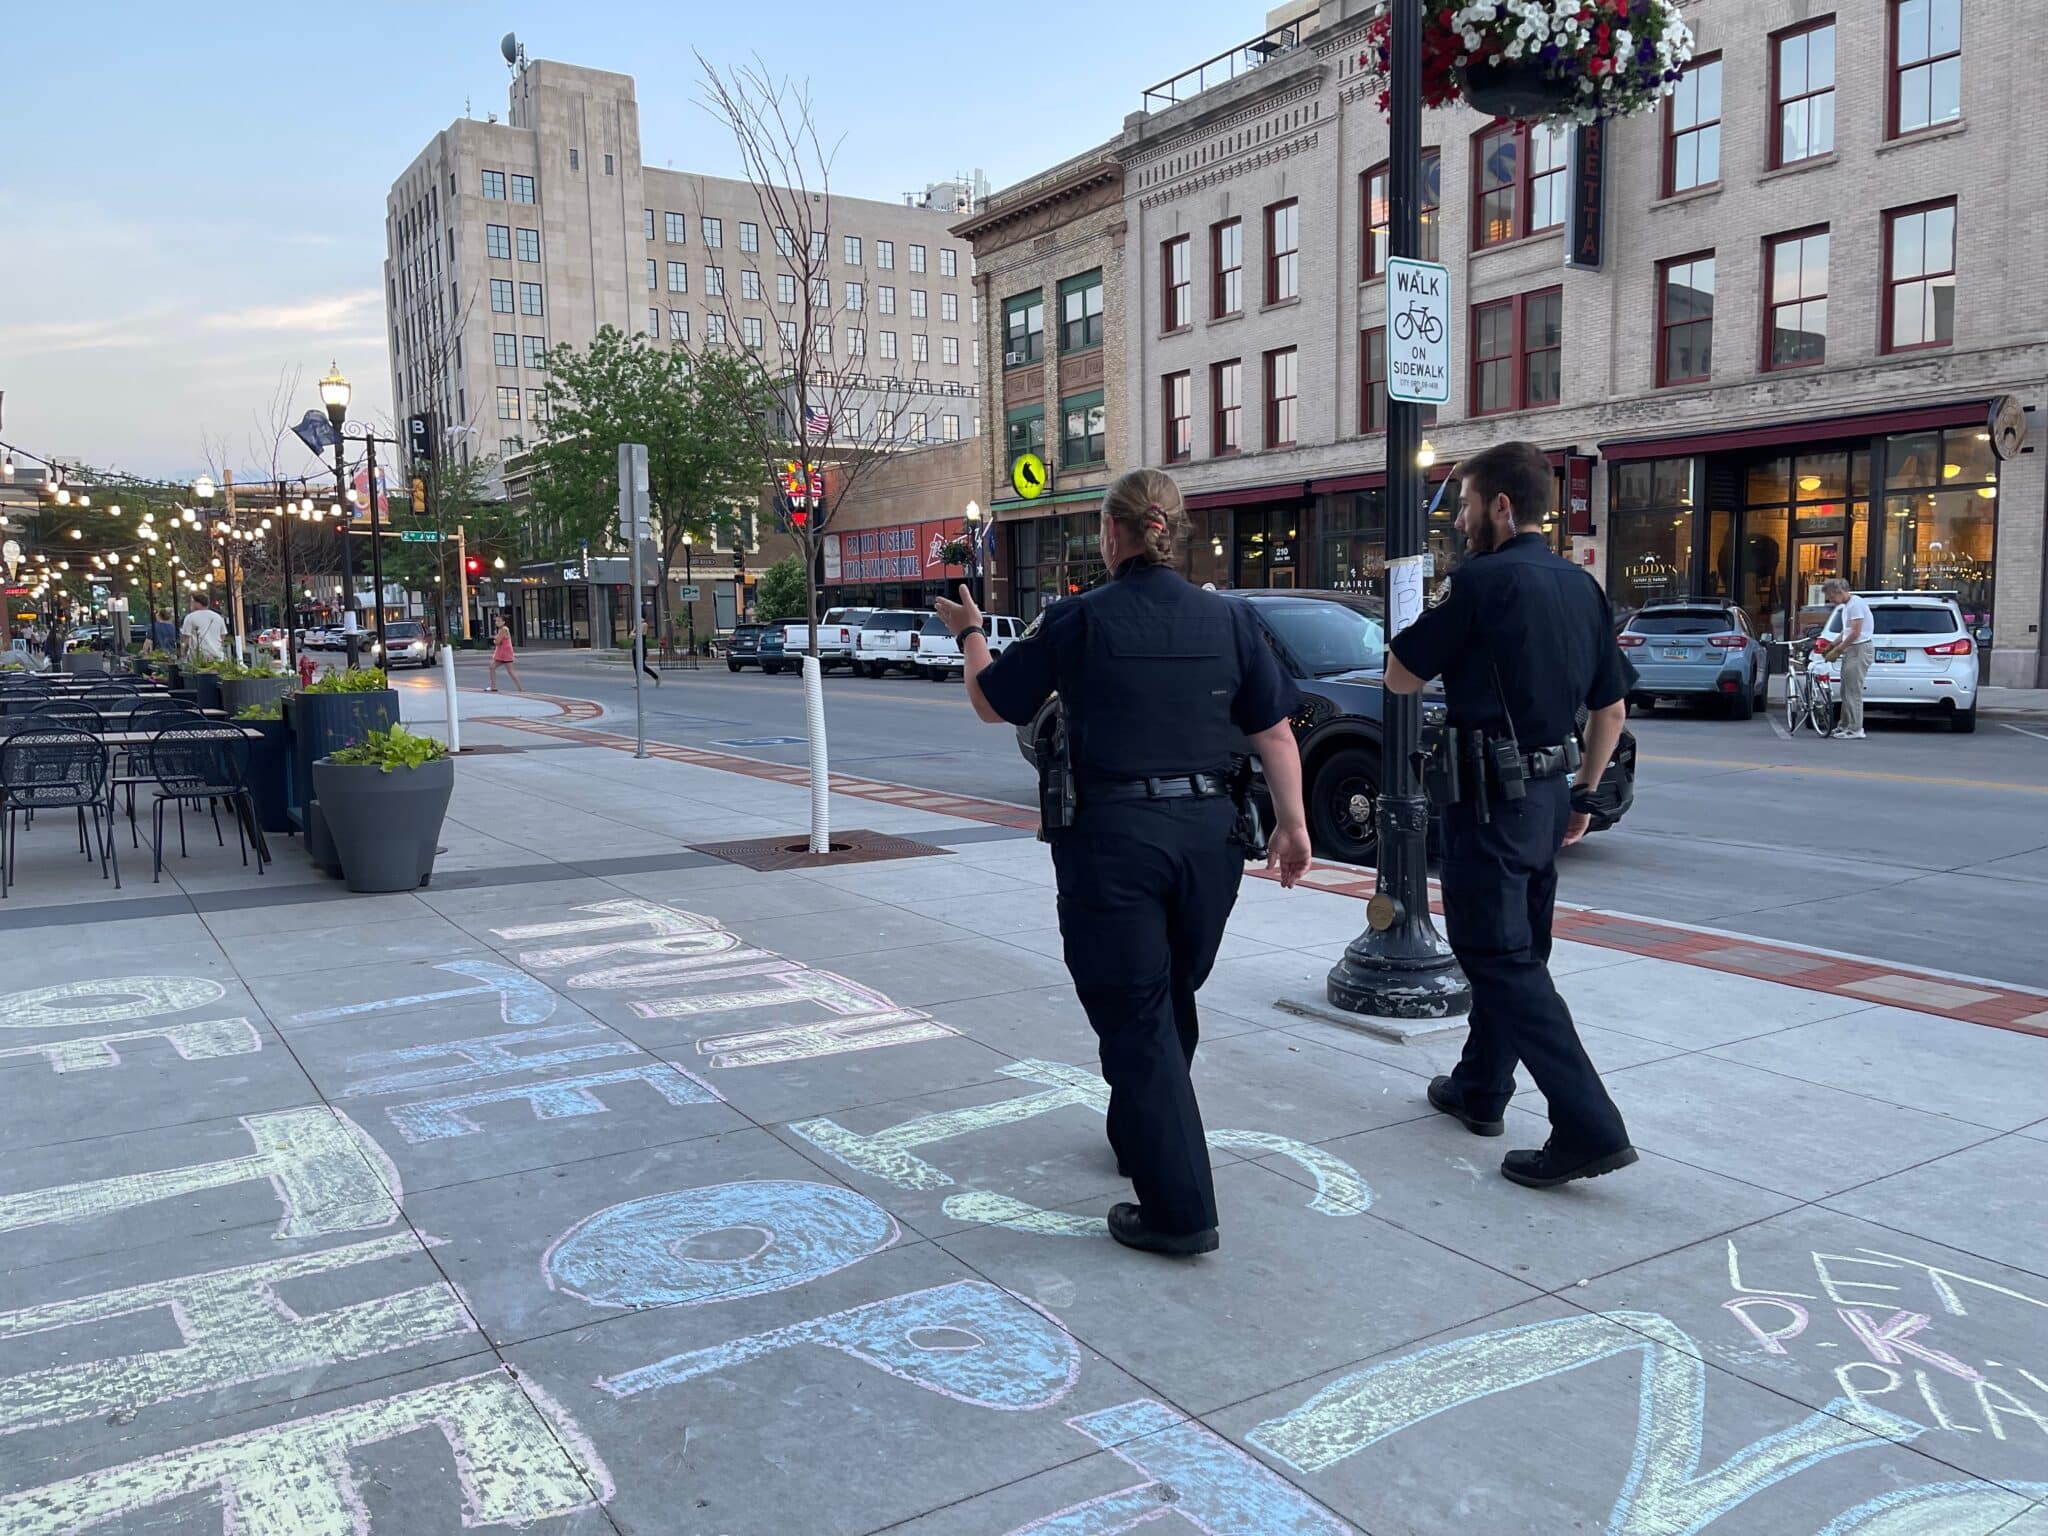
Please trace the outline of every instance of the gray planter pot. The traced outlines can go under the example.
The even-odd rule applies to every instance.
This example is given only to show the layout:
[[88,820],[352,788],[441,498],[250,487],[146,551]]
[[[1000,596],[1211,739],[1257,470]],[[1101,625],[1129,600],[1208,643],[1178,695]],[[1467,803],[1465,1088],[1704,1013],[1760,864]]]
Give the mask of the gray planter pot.
[[351,891],[368,893],[413,890],[426,883],[432,872],[437,843],[453,787],[454,761],[446,758],[410,769],[400,768],[387,773],[375,767],[336,764],[324,759],[313,764],[314,792],[341,865],[344,882]]
[[198,707],[204,710],[222,709],[222,679],[212,670],[196,669],[186,669],[184,679],[187,687],[193,690]]
[[224,679],[220,683],[223,707],[231,718],[247,707],[267,703],[279,698],[287,691],[291,680],[281,675],[274,678]]

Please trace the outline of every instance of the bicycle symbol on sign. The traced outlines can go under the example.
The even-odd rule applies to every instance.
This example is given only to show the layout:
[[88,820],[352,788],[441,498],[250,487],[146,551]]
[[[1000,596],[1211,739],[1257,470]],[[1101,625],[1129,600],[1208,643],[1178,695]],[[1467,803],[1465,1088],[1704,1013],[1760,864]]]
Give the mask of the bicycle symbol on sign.
[[1419,334],[1426,342],[1433,345],[1442,341],[1444,333],[1444,322],[1419,303],[1412,303],[1408,308],[1396,313],[1393,320],[1394,333],[1397,340],[1407,341]]

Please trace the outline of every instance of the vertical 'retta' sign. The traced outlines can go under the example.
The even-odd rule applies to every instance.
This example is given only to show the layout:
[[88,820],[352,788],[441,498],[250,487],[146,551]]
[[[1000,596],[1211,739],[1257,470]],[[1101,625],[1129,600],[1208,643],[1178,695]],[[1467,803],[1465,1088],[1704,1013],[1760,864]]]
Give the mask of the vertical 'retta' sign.
[[1606,122],[1577,125],[1573,130],[1569,154],[1568,267],[1598,271],[1604,266],[1604,187]]

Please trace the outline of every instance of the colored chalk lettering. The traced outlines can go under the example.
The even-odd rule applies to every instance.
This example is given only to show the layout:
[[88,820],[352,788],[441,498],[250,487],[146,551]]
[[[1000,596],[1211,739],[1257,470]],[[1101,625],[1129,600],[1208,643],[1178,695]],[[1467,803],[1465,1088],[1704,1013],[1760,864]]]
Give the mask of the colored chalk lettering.
[[1322,1215],[1360,1215],[1372,1207],[1372,1190],[1353,1168],[1325,1151],[1293,1138],[1272,1133],[1223,1129],[1208,1133],[1205,1140],[1211,1147],[1251,1154],[1285,1156],[1314,1177],[1316,1191],[1307,1208]]
[[1852,1397],[1838,1398],[1792,1427],[1747,1446],[1710,1471],[1699,1472],[1704,1428],[1706,1371],[1693,1340],[1660,1314],[1621,1312],[1526,1325],[1437,1344],[1345,1376],[1326,1386],[1294,1411],[1257,1426],[1247,1437],[1253,1445],[1304,1473],[1325,1469],[1426,1418],[1614,1356],[1638,1351],[1645,1358],[1634,1463],[1608,1522],[1609,1536],[1690,1536],[1762,1490],[1828,1457],[1916,1439],[1923,1427]]
[[0,1497],[0,1529],[12,1536],[73,1536],[190,1495],[210,1495],[220,1512],[213,1530],[221,1536],[376,1536],[349,1457],[360,1448],[425,1429],[438,1430],[452,1450],[465,1527],[517,1527],[590,1509],[614,1492],[610,1474],[574,1421],[530,1380],[516,1383],[505,1371],[492,1371],[234,1436]]
[[529,1102],[536,1120],[555,1120],[608,1113],[608,1106],[596,1093],[596,1089],[627,1084],[644,1084],[672,1106],[718,1103],[724,1100],[698,1078],[667,1063],[657,1062],[644,1066],[528,1084],[511,1085],[387,1108],[387,1116],[408,1142],[415,1144],[476,1134],[482,1129],[467,1112],[490,1105],[524,1100]]
[[162,1039],[186,1062],[259,1052],[262,1043],[255,1027],[246,1017],[195,1022],[164,1024],[111,1033],[74,1037],[32,1045],[0,1049],[0,1060],[43,1056],[56,1073],[65,1074],[113,1068],[123,1061],[117,1046]]
[[325,1251],[117,1289],[71,1300],[0,1312],[0,1341],[53,1333],[52,1349],[71,1352],[61,1331],[160,1310],[183,1342],[177,1347],[33,1370],[0,1379],[0,1436],[210,1392],[287,1373],[319,1369],[473,1331],[475,1324],[446,1280],[305,1316],[283,1302],[275,1288],[283,1282],[422,1253],[420,1241],[405,1234],[376,1238]]
[[374,1142],[348,1117],[324,1106],[240,1117],[257,1150],[251,1155],[160,1171],[115,1176],[0,1197],[0,1232],[106,1216],[159,1201],[256,1180],[269,1180],[285,1209],[276,1234],[281,1238],[299,1238],[387,1226],[396,1221],[402,1191],[397,1172]]
[[620,1203],[583,1220],[558,1237],[542,1259],[548,1287],[603,1307],[686,1305],[766,1294],[796,1287],[847,1267],[895,1244],[901,1232],[881,1206],[841,1186],[769,1179],[706,1186]]
[[956,1038],[958,1032],[916,1009],[891,1009],[872,1013],[845,1015],[811,1024],[794,1024],[699,1039],[695,1044],[699,1053],[709,1057],[708,1065],[715,1069],[781,1064],[852,1052]]
[[[1805,1331],[1809,1323],[1809,1314],[1799,1303],[1784,1297],[1751,1293],[1723,1301],[1723,1309],[1731,1313],[1770,1355],[1783,1356],[1788,1353],[1783,1341],[1796,1338]],[[1764,1329],[1751,1313],[1762,1308],[1775,1308],[1785,1314],[1784,1326],[1776,1329]]]
[[0,995],[0,1028],[41,1028],[107,1024],[186,1011],[219,1001],[227,994],[224,985],[208,977],[148,976],[81,980]]
[[597,1382],[601,1390],[622,1398],[681,1384],[801,1345],[815,1345],[841,1352],[906,1383],[964,1404],[1000,1411],[1031,1411],[1056,1404],[1070,1392],[1081,1365],[1078,1345],[1057,1323],[1019,1298],[986,1281],[960,1281],[884,1300],[675,1356]]
[[[590,934],[637,924],[646,924],[652,937],[669,937],[718,929],[716,921],[645,899],[623,898],[572,907],[573,911],[591,913],[592,917],[493,929],[495,936],[513,942]],[[550,962],[538,955],[533,962],[545,966]]]
[[[507,1074],[639,1053],[639,1048],[598,1023],[582,1022],[507,1032],[441,1043],[359,1054],[349,1060],[350,1071],[374,1074],[350,1081],[341,1091],[340,1097],[376,1096],[460,1085]],[[521,1055],[511,1047],[575,1039],[585,1043]],[[435,1061],[442,1065],[412,1066]]]
[[1899,1311],[1882,1321],[1861,1307],[1837,1307],[1837,1313],[1876,1361],[1889,1365],[1901,1364],[1905,1356],[1910,1356],[1956,1377],[1973,1382],[1981,1380],[1981,1374],[1971,1366],[1914,1338],[1932,1322],[1927,1314]]
[[991,1226],[1036,1235],[1072,1237],[1108,1237],[1106,1218],[1041,1208],[1016,1198],[991,1191],[968,1190],[946,1197],[941,1208],[947,1218],[969,1224]]
[[553,1016],[561,999],[541,982],[514,967],[493,960],[461,959],[435,963],[434,969],[472,978],[476,985],[316,1010],[294,1016],[294,1023],[306,1024],[332,1022],[379,1012],[496,994],[499,998],[501,1020],[508,1025],[529,1026],[543,1024]]
[[633,1003],[634,1011],[647,1019],[685,1017],[809,1002],[841,1015],[866,1014],[893,1010],[895,1005],[883,995],[846,978],[779,961],[776,969],[755,971],[771,984],[745,991],[678,996]]
[[1887,1493],[1849,1510],[1828,1524],[1817,1536],[2048,1536],[2048,1488],[2048,1482],[2015,1482],[1997,1486],[1979,1481],[1925,1484]]
[[[1081,1503],[1014,1529],[1009,1536],[1119,1536],[1163,1517],[1179,1516],[1190,1528],[1214,1536],[1356,1536],[1355,1528],[1205,1427],[1153,1400],[1140,1400],[1068,1420],[1068,1424],[1149,1479],[1145,1483]],[[1168,1518],[1159,1529],[1172,1529],[1178,1523]]]

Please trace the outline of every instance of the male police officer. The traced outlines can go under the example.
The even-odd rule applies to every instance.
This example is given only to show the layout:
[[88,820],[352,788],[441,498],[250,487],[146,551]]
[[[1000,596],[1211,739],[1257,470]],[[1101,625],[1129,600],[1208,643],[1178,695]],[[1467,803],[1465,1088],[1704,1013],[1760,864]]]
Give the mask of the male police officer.
[[1055,689],[1061,698],[1075,783],[1073,822],[1051,833],[1065,959],[1098,1042],[1109,1098],[1108,1138],[1139,1199],[1108,1211],[1109,1233],[1126,1246],[1183,1257],[1216,1249],[1218,1218],[1205,1135],[1189,1072],[1199,1035],[1194,997],[1210,972],[1237,894],[1247,854],[1232,796],[1233,758],[1249,743],[1260,757],[1277,819],[1268,864],[1291,887],[1310,863],[1298,755],[1289,720],[1296,697],[1243,603],[1195,588],[1177,574],[1171,560],[1187,523],[1180,494],[1166,474],[1140,469],[1121,476],[1105,495],[1100,545],[1113,582],[1047,609],[1033,631],[992,662],[978,611],[962,587],[960,603],[938,601],[937,614],[962,645],[969,701],[983,720],[1028,723]]
[[[1541,530],[1553,499],[1553,471],[1540,448],[1509,441],[1459,464],[1464,504],[1456,522],[1470,553],[1436,603],[1391,642],[1386,686],[1410,694],[1441,675],[1450,729],[1482,735],[1461,766],[1461,798],[1444,809],[1443,893],[1448,937],[1473,989],[1468,1038],[1455,1072],[1428,1085],[1429,1103],[1480,1136],[1501,1135],[1517,1062],[1525,1064],[1550,1108],[1552,1134],[1543,1150],[1508,1152],[1501,1170],[1513,1182],[1543,1189],[1617,1170],[1638,1161],[1619,1112],[1604,1089],[1547,970],[1556,882],[1555,853],[1586,834],[1593,798],[1623,728],[1625,685],[1606,598],[1592,578],[1550,552]],[[1579,706],[1590,709],[1581,756],[1572,735]]]

